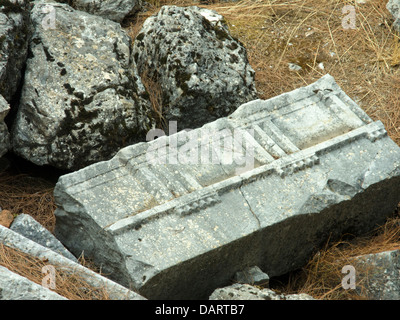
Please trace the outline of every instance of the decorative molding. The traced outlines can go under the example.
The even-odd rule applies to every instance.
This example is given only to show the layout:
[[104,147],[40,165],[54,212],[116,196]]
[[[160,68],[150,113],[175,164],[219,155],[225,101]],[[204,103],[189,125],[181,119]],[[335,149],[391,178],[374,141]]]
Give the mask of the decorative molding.
[[199,210],[215,205],[215,204],[220,202],[220,197],[216,194],[212,195],[207,195],[190,203],[185,204],[175,208],[175,210],[179,215],[184,216],[191,214]]

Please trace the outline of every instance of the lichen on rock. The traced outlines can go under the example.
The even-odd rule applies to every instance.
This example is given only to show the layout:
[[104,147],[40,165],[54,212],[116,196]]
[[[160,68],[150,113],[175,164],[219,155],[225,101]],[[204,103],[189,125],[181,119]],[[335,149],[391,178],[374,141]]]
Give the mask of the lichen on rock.
[[158,14],[152,16],[146,20],[141,30],[134,40],[133,56],[140,73],[146,70],[150,77],[157,79],[161,86],[163,93],[163,114],[166,119],[178,121],[178,129],[199,127],[206,123],[228,115],[242,104],[257,98],[254,80],[255,72],[248,63],[246,51],[242,44],[230,35],[227,25],[223,17],[216,12],[208,9],[202,9],[194,6],[190,7],[163,6]]
[[[46,2],[35,2],[31,13],[34,32],[31,40],[24,85],[22,89],[20,104],[13,128],[12,142],[14,151],[19,155],[38,165],[51,165],[61,169],[78,169],[95,162],[109,159],[122,147],[144,140],[146,132],[152,127],[149,102],[143,98],[145,90],[136,72],[136,68],[131,57],[132,41],[118,23],[76,10],[65,4]],[[43,29],[42,22],[45,15],[42,10],[43,5],[51,5],[56,11],[55,28]]]

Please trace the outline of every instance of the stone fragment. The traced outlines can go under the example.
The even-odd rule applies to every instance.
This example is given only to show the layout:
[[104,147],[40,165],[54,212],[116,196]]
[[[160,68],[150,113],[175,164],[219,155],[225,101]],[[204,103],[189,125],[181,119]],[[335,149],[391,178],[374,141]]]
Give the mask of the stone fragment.
[[286,295],[282,294],[278,294],[272,290],[266,288],[262,289],[246,284],[234,284],[227,287],[217,289],[210,295],[209,300],[316,300],[309,295],[303,293],[301,294],[292,294]]
[[263,272],[262,271],[259,267],[255,266],[251,267],[249,267],[241,271],[239,271],[235,274],[234,281],[238,283],[254,285],[259,285],[268,286],[269,284],[269,278],[267,274]]
[[213,10],[199,8],[194,6],[190,7],[163,6],[157,15],[150,17],[145,21],[141,30],[134,40],[133,56],[140,74],[146,73],[148,77],[154,79],[160,84],[162,93],[162,113],[166,121],[177,121],[178,130],[200,127],[204,124],[228,115],[238,108],[241,104],[257,98],[254,79],[255,73],[248,62],[246,50],[242,44],[231,36],[223,17]]
[[292,71],[298,71],[302,70],[302,67],[294,63],[288,63],[289,70]]
[[14,152],[37,165],[51,165],[60,169],[75,170],[95,162],[110,159],[120,148],[139,141],[144,141],[146,133],[151,127],[151,119],[148,115],[150,108],[149,102],[142,97],[145,93],[144,88],[136,73],[136,69],[131,57],[131,39],[118,23],[74,9],[67,5],[49,1],[45,2],[35,1],[31,13],[33,32],[19,108],[13,128],[12,143]]
[[78,263],[78,260],[64,247],[60,241],[56,238],[45,228],[42,225],[29,215],[25,214],[21,214],[16,217],[12,223],[10,229],[37,243],[54,251]]
[[[27,58],[28,48],[28,41],[31,31],[29,21],[29,0],[4,0],[0,2],[0,94],[10,103],[20,84],[22,76],[22,70]],[[0,147],[1,145],[1,127],[0,129]],[[1,106],[0,108],[0,118],[1,116]]]
[[0,158],[9,150],[10,146],[10,137],[7,125],[3,122],[10,109],[9,105],[2,95],[0,95]]
[[79,274],[87,283],[95,288],[105,290],[111,300],[144,300],[145,298],[135,292],[128,289],[89,269],[57,253],[52,250],[41,245],[7,228],[0,226],[0,243],[7,246],[15,249],[34,257],[40,258],[41,260],[46,261],[50,265],[62,267],[62,270],[66,272],[72,272],[75,274]]
[[392,14],[394,19],[394,23],[393,25],[396,30],[400,32],[400,1],[398,0],[389,0],[386,6],[386,7],[391,14]]
[[130,15],[134,14],[141,9],[143,4],[142,0],[74,0],[72,4],[73,7],[78,10],[85,11],[89,13],[103,17],[103,18],[112,20],[116,22],[122,22],[124,18]]
[[66,298],[50,290],[49,289],[31,281],[26,278],[15,273],[0,265],[0,300],[67,300]]
[[12,214],[9,210],[2,210],[0,213],[0,225],[4,226],[5,227],[9,228],[14,219],[13,215]]
[[400,250],[393,250],[378,253],[365,255],[357,257],[354,262],[356,282],[360,284],[355,288],[360,294],[366,296],[372,300],[400,300],[400,280],[399,276],[400,262]]
[[206,299],[216,288],[228,285],[235,273],[255,264],[271,277],[279,276],[303,266],[319,246],[346,233],[357,235],[370,231],[392,214],[400,201],[400,148],[389,138],[381,121],[372,121],[362,109],[342,91],[329,74],[314,83],[268,100],[256,100],[242,105],[231,116],[219,119],[189,132],[183,131],[145,143],[139,143],[120,150],[112,160],[92,165],[76,172],[61,176],[55,188],[54,194],[57,205],[55,235],[77,256],[83,251],[97,263],[116,281],[136,289],[148,299]]

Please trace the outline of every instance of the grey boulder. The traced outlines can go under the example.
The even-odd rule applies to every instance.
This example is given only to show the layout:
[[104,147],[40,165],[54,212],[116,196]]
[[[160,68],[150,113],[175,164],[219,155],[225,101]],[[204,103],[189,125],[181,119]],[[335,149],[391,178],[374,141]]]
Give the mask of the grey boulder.
[[148,77],[159,83],[162,93],[162,109],[163,117],[168,121],[172,120],[177,122],[179,130],[199,127],[206,123],[228,115],[238,108],[241,104],[257,98],[254,80],[255,73],[249,64],[247,58],[246,50],[240,42],[231,36],[223,17],[214,11],[193,6],[189,7],[163,6],[158,14],[147,19],[134,42],[133,55],[140,74],[146,73]]
[[28,38],[30,34],[29,19],[28,0],[5,0],[0,2],[0,93],[9,103],[21,82],[22,74],[22,70],[26,60],[28,51]]
[[122,147],[143,140],[151,125],[151,118],[146,114],[150,108],[148,101],[141,97],[145,94],[143,85],[135,72],[136,68],[131,59],[131,40],[118,23],[76,10],[63,3],[34,1],[31,16],[34,31],[30,44],[30,49],[19,108],[12,132],[12,145],[15,153],[38,165],[51,165],[58,168],[76,170],[89,164],[110,158]]
[[135,13],[141,9],[143,4],[142,0],[74,0],[72,5],[75,9],[88,12],[89,13],[100,16],[104,18],[112,20],[116,22],[122,22],[124,18],[131,14]]

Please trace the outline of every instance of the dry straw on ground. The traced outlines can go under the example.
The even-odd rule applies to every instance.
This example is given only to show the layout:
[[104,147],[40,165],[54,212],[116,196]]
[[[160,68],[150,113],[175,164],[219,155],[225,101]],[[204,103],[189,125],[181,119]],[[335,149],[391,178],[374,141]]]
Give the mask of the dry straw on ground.
[[54,232],[55,222],[54,210],[57,208],[54,202],[53,191],[54,185],[46,180],[39,178],[30,176],[26,174],[19,174],[17,175],[6,172],[0,173],[0,208],[8,210],[14,215],[17,215],[22,213],[29,214],[51,232]]
[[[55,276],[54,283],[55,287],[51,290],[70,300],[108,300],[109,296],[105,290],[101,288],[95,288],[87,283],[84,278],[84,277],[70,268],[54,266],[55,270]],[[35,257],[30,256],[13,248],[0,244],[0,265],[42,286],[43,279],[45,281],[47,286],[52,285],[47,280],[48,271],[42,267],[48,266],[48,262]],[[84,259],[81,263],[85,264]]]
[[149,98],[157,128],[166,129],[167,125],[166,121],[163,115],[162,98],[162,89],[160,84],[154,77],[150,77],[149,73],[146,68],[140,75],[141,80],[147,92],[152,93],[149,94]]

